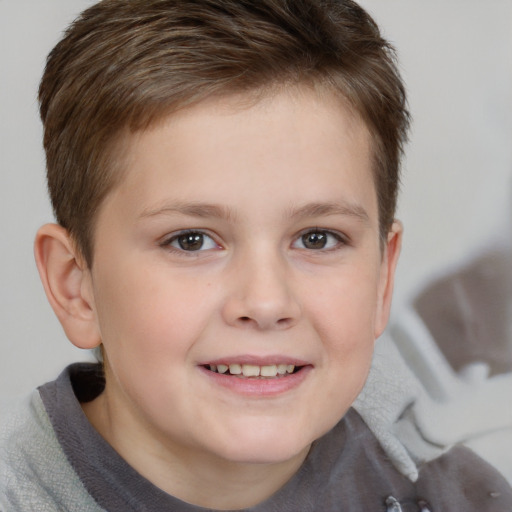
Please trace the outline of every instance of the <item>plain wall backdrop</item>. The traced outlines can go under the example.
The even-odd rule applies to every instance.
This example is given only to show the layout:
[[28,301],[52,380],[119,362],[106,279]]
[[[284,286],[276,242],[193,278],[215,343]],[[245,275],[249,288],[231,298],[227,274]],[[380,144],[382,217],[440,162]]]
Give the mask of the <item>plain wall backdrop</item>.
[[[433,273],[467,258],[476,251],[501,239],[508,239],[511,215],[509,207],[512,189],[512,0],[365,0],[360,3],[373,14],[386,36],[398,49],[403,75],[407,84],[414,123],[404,168],[404,176],[398,216],[405,223],[405,240],[397,278],[394,313],[399,314],[400,307]],[[37,385],[54,378],[67,363],[92,357],[75,348],[67,341],[47,302],[33,261],[32,246],[34,235],[40,225],[53,219],[46,192],[44,155],[41,147],[42,129],[38,117],[36,95],[46,56],[71,20],[83,9],[94,2],[86,0],[0,0],[0,221],[1,225],[0,282],[0,319],[2,330],[0,365],[0,399],[10,399],[28,392]]]

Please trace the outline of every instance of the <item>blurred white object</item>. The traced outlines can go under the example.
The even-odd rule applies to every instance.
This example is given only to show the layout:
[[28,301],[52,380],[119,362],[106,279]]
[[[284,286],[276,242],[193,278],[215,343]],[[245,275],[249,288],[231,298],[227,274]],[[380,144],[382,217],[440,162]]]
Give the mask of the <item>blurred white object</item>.
[[489,366],[484,362],[476,362],[468,365],[456,373],[445,358],[424,324],[414,311],[410,310],[401,315],[399,324],[392,329],[393,338],[404,359],[421,383],[422,391],[418,396],[412,408],[415,426],[426,441],[435,445],[446,447],[461,443],[469,447],[499,470],[512,483],[512,372],[489,376]]
[[378,341],[370,374],[366,384],[354,405],[397,468],[411,480],[416,481],[421,463],[437,458],[456,444],[464,444],[493,466],[512,484],[512,372],[488,377],[488,369],[485,363],[474,363],[458,374],[453,370],[421,320],[413,310],[409,309],[400,314],[400,322]]

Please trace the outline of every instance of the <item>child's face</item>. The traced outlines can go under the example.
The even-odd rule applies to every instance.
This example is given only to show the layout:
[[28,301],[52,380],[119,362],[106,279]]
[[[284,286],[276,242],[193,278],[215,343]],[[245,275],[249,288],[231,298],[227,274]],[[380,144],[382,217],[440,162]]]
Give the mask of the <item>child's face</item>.
[[[353,402],[367,376],[375,338],[381,333],[386,321],[398,235],[380,251],[376,193],[372,177],[368,134],[363,124],[337,100],[303,89],[293,92],[282,92],[248,107],[235,98],[206,102],[171,116],[166,123],[133,137],[127,157],[126,177],[102,205],[95,232],[94,263],[85,287],[92,301],[107,360],[107,385],[105,393],[111,412],[112,432],[132,437],[140,443],[170,450],[240,462],[277,462],[303,456],[311,442],[333,427]],[[259,372],[275,376],[258,378],[218,373],[225,364],[234,372]],[[286,373],[288,365],[295,365],[296,373]]]

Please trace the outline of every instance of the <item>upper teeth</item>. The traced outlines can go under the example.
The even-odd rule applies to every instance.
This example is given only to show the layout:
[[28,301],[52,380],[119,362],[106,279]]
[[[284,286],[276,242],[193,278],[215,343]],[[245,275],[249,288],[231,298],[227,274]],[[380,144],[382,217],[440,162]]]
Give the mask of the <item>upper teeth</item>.
[[278,375],[284,375],[287,373],[293,373],[295,369],[294,365],[279,364],[277,365],[266,365],[262,366],[247,364],[231,364],[229,365],[219,364],[217,365],[209,365],[210,370],[223,374],[228,372],[233,375],[242,375],[245,377],[256,377],[260,376],[265,377],[275,377]]

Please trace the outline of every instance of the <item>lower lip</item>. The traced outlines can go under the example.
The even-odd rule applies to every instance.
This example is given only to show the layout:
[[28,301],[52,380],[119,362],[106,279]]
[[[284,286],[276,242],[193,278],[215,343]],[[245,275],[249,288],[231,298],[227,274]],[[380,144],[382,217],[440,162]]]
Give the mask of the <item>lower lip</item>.
[[271,397],[283,394],[297,388],[306,378],[312,369],[312,366],[305,366],[295,373],[276,378],[242,378],[235,376],[213,372],[201,366],[200,369],[209,379],[217,385],[224,387],[235,393],[246,396],[255,397]]

